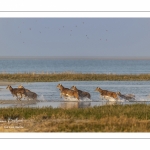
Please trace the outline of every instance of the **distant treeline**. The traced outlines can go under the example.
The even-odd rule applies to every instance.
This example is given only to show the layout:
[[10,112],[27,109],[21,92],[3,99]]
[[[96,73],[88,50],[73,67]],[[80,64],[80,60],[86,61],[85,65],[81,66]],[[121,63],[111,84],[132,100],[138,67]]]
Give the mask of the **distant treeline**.
[[31,73],[19,73],[13,74],[5,73],[1,73],[0,76],[0,81],[7,81],[24,82],[49,82],[66,81],[107,81],[105,80],[110,81],[146,81],[150,80],[150,74],[114,74],[99,74],[89,73],[85,74],[79,73],[45,73],[41,74]]

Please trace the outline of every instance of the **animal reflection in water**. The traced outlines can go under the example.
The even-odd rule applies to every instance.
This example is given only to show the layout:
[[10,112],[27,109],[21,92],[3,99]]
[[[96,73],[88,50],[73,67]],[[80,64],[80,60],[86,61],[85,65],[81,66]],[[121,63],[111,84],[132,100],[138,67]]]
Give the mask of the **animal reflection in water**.
[[111,101],[107,100],[109,101],[104,101],[103,100],[102,105],[112,105],[123,104],[123,101]]
[[66,109],[77,108],[86,108],[91,106],[91,102],[87,101],[75,101],[77,102],[73,101],[67,101],[65,102],[64,102],[60,104],[60,108]]

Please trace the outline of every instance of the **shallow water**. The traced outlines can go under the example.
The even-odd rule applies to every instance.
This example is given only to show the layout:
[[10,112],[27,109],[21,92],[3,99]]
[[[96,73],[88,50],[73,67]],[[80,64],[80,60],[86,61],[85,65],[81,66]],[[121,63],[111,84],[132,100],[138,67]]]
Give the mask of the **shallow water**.
[[[26,88],[38,94],[38,100],[40,101],[35,104],[26,105],[22,105],[24,107],[44,107],[51,106],[55,108],[57,107],[68,108],[74,108],[72,107],[80,108],[91,107],[101,105],[111,104],[109,105],[116,104],[122,104],[145,103],[150,103],[150,81],[62,81],[60,82],[45,82],[25,83],[19,83],[21,84]],[[62,98],[60,98],[60,93],[57,87],[59,83],[68,88],[69,88],[74,85],[79,89],[85,91],[89,92],[91,95],[91,99],[87,99],[87,98],[83,99],[78,102],[76,99],[70,98],[66,100]],[[135,101],[130,102],[126,100],[120,98],[120,100],[116,102],[117,101],[110,101],[104,100],[101,98],[99,93],[94,91],[96,87],[100,87],[104,89],[116,92],[119,91],[123,94],[134,94],[136,99]],[[6,86],[0,86],[0,99],[3,100],[15,100],[15,98],[11,95],[10,91],[6,89]],[[21,105],[14,104],[0,104],[0,107],[10,107],[10,106],[14,107],[18,107]],[[20,84],[15,84],[17,85],[12,85],[13,88],[17,87]]]

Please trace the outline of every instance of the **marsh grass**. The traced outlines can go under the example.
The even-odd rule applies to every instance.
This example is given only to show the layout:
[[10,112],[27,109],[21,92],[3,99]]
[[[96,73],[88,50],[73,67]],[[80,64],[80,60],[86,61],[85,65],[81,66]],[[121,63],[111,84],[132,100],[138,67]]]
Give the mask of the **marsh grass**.
[[144,81],[150,80],[150,74],[141,74],[137,75],[133,74],[128,75],[126,74],[122,75],[116,74],[97,74],[91,73],[87,74],[77,73],[66,72],[62,73],[44,73],[40,74],[32,73],[23,73],[25,74],[19,73],[14,74],[2,73],[0,75],[0,81],[7,81],[24,82],[47,82],[64,81],[102,81],[106,80],[111,81],[141,81],[146,80]]
[[36,108],[0,108],[0,119],[8,121],[8,118],[15,119],[21,119],[25,120],[22,123],[23,128],[14,130],[15,129],[5,129],[1,127],[5,124],[0,122],[0,131],[7,132],[15,132],[13,131],[22,132],[150,132],[150,105],[142,104],[135,104],[131,105],[115,105],[97,106],[89,108],[82,108],[78,109],[76,108],[70,109],[54,108],[50,107]]

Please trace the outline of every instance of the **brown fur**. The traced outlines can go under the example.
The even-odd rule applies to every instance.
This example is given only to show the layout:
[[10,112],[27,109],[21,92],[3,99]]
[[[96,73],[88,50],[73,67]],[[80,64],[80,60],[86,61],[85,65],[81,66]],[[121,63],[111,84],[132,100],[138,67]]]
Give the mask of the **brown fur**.
[[78,91],[78,93],[81,98],[86,97],[90,99],[91,97],[90,93],[83,91],[80,90],[75,87],[77,86],[73,86],[69,89],[76,91]]
[[107,96],[112,97],[117,100],[118,100],[118,96],[116,92],[114,92],[106,90],[102,90],[102,89],[98,87],[94,90],[97,91],[102,95],[100,96]]
[[29,99],[32,98],[30,99],[37,100],[37,94],[34,92],[30,92],[32,91],[28,92],[30,91],[26,92]]
[[61,93],[61,97],[64,96],[64,97],[71,96],[78,99],[79,101],[79,98],[78,91],[75,91],[68,88],[63,87],[63,85],[62,84],[58,84],[57,87],[57,89],[58,87]]
[[129,100],[135,100],[135,95],[132,94],[124,95],[119,92],[117,92],[118,96],[119,96],[124,99]]
[[[36,93],[24,88],[21,84],[19,87],[18,85],[18,88],[22,88],[25,89],[27,97],[28,97],[28,101],[31,97],[31,99],[36,100],[37,100],[37,94]],[[24,96],[26,97],[25,94]]]
[[22,88],[26,90],[28,92],[32,92],[30,90],[26,89],[21,85],[19,85],[18,88]]
[[14,98],[15,95],[17,98],[18,101],[18,96],[19,94],[21,97],[19,100],[22,100],[20,99],[24,96],[22,95],[27,95],[25,89],[21,88],[13,88],[9,85],[5,88],[7,89],[11,90],[10,91]]

